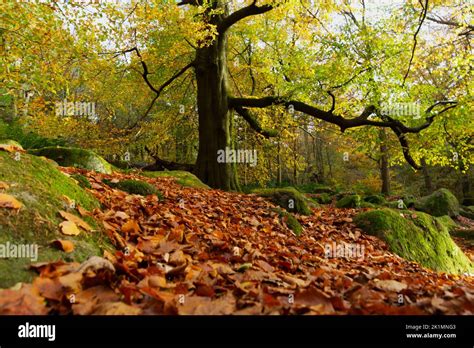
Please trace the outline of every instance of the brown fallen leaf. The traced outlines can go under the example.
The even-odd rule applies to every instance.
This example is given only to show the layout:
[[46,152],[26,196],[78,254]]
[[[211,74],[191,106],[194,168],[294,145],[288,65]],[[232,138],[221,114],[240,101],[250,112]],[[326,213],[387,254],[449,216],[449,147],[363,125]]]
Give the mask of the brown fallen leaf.
[[115,302],[119,300],[119,296],[115,294],[113,290],[102,285],[98,285],[79,292],[75,296],[74,303],[72,306],[73,313],[79,315],[88,315],[95,311],[99,303]]
[[234,296],[228,294],[216,300],[212,300],[208,297],[196,296],[189,296],[185,297],[184,303],[177,306],[179,315],[227,315],[231,314],[235,311],[235,307],[236,303]]
[[33,281],[33,285],[39,292],[44,298],[51,300],[60,301],[63,296],[64,296],[64,292],[62,284],[56,279],[47,278],[43,277],[38,277]]
[[114,216],[114,217],[119,218],[125,220],[127,220],[131,217],[128,214],[122,211],[117,211]]
[[165,278],[161,276],[157,275],[154,275],[146,277],[140,281],[137,285],[140,288],[148,287],[155,288],[161,288],[165,289],[174,287],[174,284],[168,284]]
[[96,272],[100,270],[105,270],[109,271],[113,273],[115,272],[115,268],[111,262],[101,257],[97,256],[92,256],[81,264],[76,272],[83,273],[90,270]]
[[78,205],[77,208],[77,210],[82,217],[89,216],[90,214],[90,212],[82,207],[83,206]]
[[71,241],[65,240],[61,240],[57,239],[59,240],[54,240],[51,244],[55,247],[65,252],[69,253],[73,251],[74,249],[74,245]]
[[135,220],[129,220],[121,227],[122,232],[130,234],[138,234],[140,228],[138,224]]
[[407,288],[407,284],[394,280],[375,280],[375,285],[378,289],[382,290],[387,291],[399,292]]
[[6,183],[2,181],[0,181],[0,189],[5,189],[5,190],[9,188],[9,185]]
[[75,215],[61,210],[59,213],[61,216],[63,218],[68,221],[70,221],[74,223],[78,226],[85,230],[87,232],[88,232],[92,231],[92,227],[82,219]]
[[172,253],[168,262],[170,264],[176,266],[182,265],[182,264],[186,263],[186,258],[184,254],[181,250],[176,250],[176,251]]
[[97,306],[97,307],[92,314],[95,315],[139,315],[143,311],[139,308],[128,305],[122,302],[107,302],[109,303],[104,303]]
[[325,294],[315,287],[312,286],[296,294],[294,301],[295,305],[301,306],[308,307],[319,314],[330,314],[335,312],[331,300]]
[[20,202],[14,197],[10,195],[2,193],[0,193],[0,208],[5,208],[14,209],[18,210],[23,206],[21,202]]
[[44,298],[40,296],[38,290],[30,284],[23,284],[19,290],[9,290],[11,289],[0,290],[0,315],[43,315],[48,314]]
[[70,221],[65,221],[59,224],[62,233],[66,235],[68,235],[75,236],[80,234],[80,231],[74,222]]

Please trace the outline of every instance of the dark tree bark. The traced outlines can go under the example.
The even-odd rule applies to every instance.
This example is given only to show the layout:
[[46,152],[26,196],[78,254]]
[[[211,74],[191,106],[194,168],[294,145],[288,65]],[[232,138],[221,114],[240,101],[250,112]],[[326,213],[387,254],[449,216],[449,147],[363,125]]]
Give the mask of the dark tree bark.
[[380,163],[380,170],[382,185],[381,189],[381,193],[385,195],[389,195],[391,190],[390,185],[390,176],[388,156],[388,151],[386,143],[387,137],[385,130],[381,128],[379,135],[381,143],[380,144],[380,150],[381,154]]
[[424,157],[422,159],[421,157],[420,163],[422,167],[422,172],[424,181],[424,185],[425,193],[428,194],[432,192],[433,190],[433,185],[432,180],[426,161]]
[[210,186],[230,190],[238,189],[235,171],[230,163],[217,163],[218,150],[224,150],[232,147],[231,136],[231,119],[232,115],[228,105],[228,89],[226,55],[226,36],[224,32],[211,46],[198,49],[196,53],[196,60],[197,100],[199,116],[199,148],[195,171],[196,175]]
[[[227,30],[234,24],[246,17],[266,12],[273,8],[269,6],[258,6],[254,3],[235,12],[230,15],[224,0],[214,0],[211,8],[222,10],[220,14],[216,15],[205,14],[208,18],[208,23],[217,27],[218,37],[208,46],[197,48],[194,64],[197,87],[197,100],[199,119],[199,146],[198,155],[194,171],[198,177],[212,187],[227,190],[239,190],[235,163],[219,163],[217,159],[219,150],[232,149],[232,119],[233,109],[228,106],[229,94],[229,89],[227,59]],[[250,123],[250,117],[244,109],[237,108],[240,115],[244,114],[244,118]],[[182,4],[198,5],[200,1],[187,2]],[[255,128],[258,124],[250,124]]]

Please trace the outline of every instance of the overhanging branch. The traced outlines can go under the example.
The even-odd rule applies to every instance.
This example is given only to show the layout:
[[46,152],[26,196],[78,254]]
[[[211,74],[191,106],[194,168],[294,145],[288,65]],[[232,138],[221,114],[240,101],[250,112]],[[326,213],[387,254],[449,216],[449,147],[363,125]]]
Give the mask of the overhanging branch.
[[272,10],[275,6],[267,4],[260,6],[256,5],[257,1],[258,0],[254,0],[250,5],[243,8],[234,12],[225,18],[218,24],[217,29],[219,33],[223,33],[227,31],[231,26],[244,19],[250,16],[262,14]]
[[[387,115],[383,115],[375,106],[371,105],[365,108],[363,112],[357,117],[349,119],[333,113],[335,106],[333,101],[330,111],[326,111],[299,101],[293,100],[289,100],[279,97],[270,96],[261,98],[229,98],[229,105],[241,114],[238,110],[247,110],[244,108],[265,108],[274,105],[283,105],[286,107],[292,106],[297,111],[301,112],[319,119],[339,126],[342,132],[347,129],[363,126],[373,126],[389,128],[395,133],[400,143],[404,157],[409,164],[417,170],[422,168],[416,162],[410,154],[408,141],[406,137],[406,133],[418,133],[432,124],[436,116],[440,115],[448,110],[457,106],[457,101],[440,101],[435,103],[426,109],[425,114],[425,123],[416,127],[410,127],[406,126],[400,121],[394,119]],[[375,121],[368,118],[373,114],[379,115],[383,121]],[[440,105],[449,105],[438,112],[433,113],[433,110]]]
[[143,59],[137,47],[132,48],[127,50],[122,51],[122,53],[129,53],[135,51],[140,60],[143,70],[141,74],[148,87],[156,94],[146,111],[144,115],[137,120],[131,128],[135,128],[140,121],[146,118],[152,109],[156,101],[164,90],[167,87],[183,74],[189,69],[194,66],[194,61],[189,63],[184,67],[178,71],[160,86],[161,87],[156,88],[151,82],[148,77],[150,74],[148,67],[146,63]]
[[248,109],[238,106],[237,105],[234,109],[239,115],[243,117],[252,128],[254,130],[258,133],[262,135],[266,138],[274,137],[278,136],[278,132],[276,130],[266,129],[262,127],[256,118],[251,115]]

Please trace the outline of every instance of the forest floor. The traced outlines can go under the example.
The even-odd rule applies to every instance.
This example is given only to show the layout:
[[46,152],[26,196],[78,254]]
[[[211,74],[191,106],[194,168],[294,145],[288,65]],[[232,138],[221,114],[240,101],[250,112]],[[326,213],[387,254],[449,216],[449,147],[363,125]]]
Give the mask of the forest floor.
[[[183,187],[172,178],[149,178],[131,174],[116,173],[109,175],[72,168],[61,168],[67,174],[80,173],[88,178],[92,186],[91,191],[102,204],[102,208],[89,212],[80,207],[75,208],[81,216],[93,216],[100,221],[116,250],[105,251],[103,258],[95,257],[82,264],[59,261],[32,265],[39,274],[32,284],[25,284],[19,289],[4,290],[0,299],[1,313],[35,314],[321,314],[474,314],[474,278],[434,272],[389,252],[386,244],[378,238],[364,234],[351,220],[360,209],[338,209],[328,206],[313,209],[313,215],[296,217],[305,229],[301,236],[295,236],[273,209],[273,204],[258,196],[212,190]],[[165,197],[131,195],[104,184],[102,180],[138,179],[155,185]],[[328,246],[357,245],[364,248],[360,258],[326,256]],[[463,250],[472,259],[474,248],[455,239]],[[90,230],[86,223],[79,233],[102,233]],[[82,225],[80,217],[75,219],[76,224]]]

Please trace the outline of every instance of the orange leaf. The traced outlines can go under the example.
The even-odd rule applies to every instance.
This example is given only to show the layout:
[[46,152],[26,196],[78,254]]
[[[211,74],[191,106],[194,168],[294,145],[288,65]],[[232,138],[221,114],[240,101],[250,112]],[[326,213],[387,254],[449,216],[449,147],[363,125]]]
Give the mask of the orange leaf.
[[68,221],[73,222],[78,226],[82,228],[86,231],[88,232],[92,231],[92,227],[80,218],[73,214],[63,211],[59,211],[59,213],[64,219]]
[[125,233],[137,234],[138,233],[140,228],[138,224],[135,220],[128,220],[122,227],[122,231]]
[[52,245],[63,251],[67,252],[68,253],[72,252],[74,249],[74,245],[71,241],[63,240],[54,240],[52,243]]
[[13,196],[6,194],[0,193],[0,207],[3,208],[19,209],[22,207],[22,203],[17,200]]
[[64,221],[59,225],[61,229],[61,232],[66,235],[71,235],[75,236],[79,234],[80,232],[80,231],[75,223],[71,221]]
[[3,182],[0,181],[0,189],[8,189],[9,187],[9,185],[7,183]]

